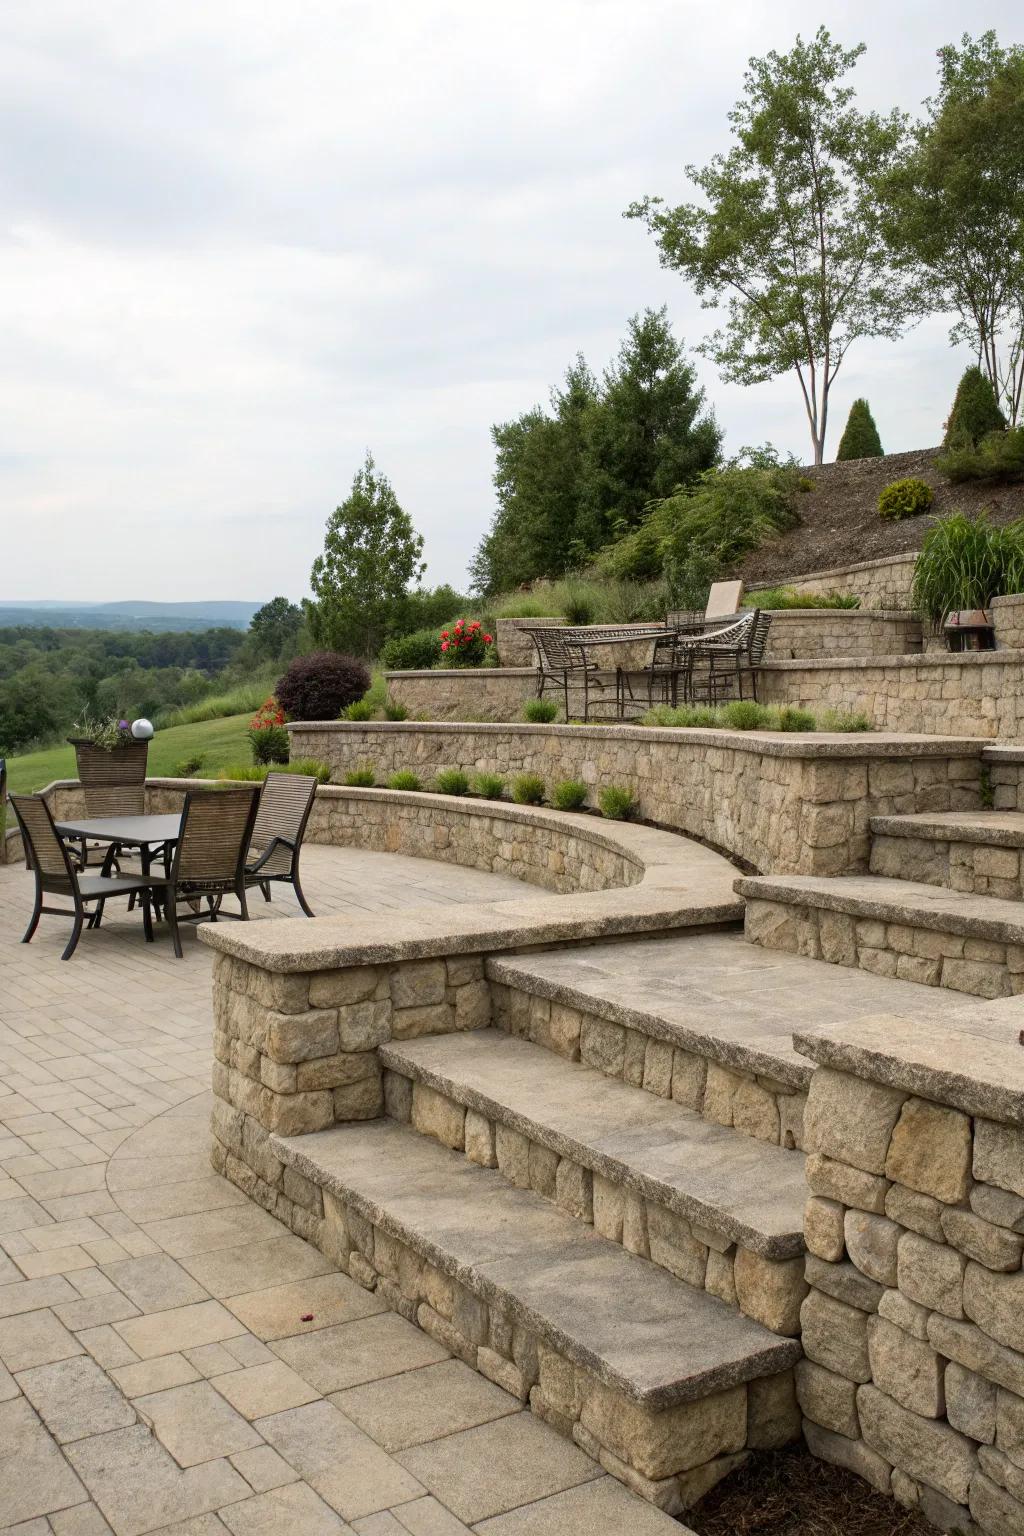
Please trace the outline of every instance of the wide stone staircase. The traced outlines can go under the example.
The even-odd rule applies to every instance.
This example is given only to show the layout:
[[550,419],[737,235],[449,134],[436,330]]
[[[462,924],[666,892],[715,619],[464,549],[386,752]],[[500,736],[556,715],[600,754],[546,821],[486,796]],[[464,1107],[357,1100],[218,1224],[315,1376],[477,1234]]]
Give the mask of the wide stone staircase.
[[378,1049],[384,1070],[385,1118],[270,1142],[285,1167],[285,1188],[299,1205],[314,1188],[323,1202],[322,1246],[341,1267],[576,1442],[623,1482],[668,1514],[680,1515],[748,1454],[799,1438],[801,1421],[794,1388],[804,1276],[802,1118],[813,1064],[792,1048],[793,1028],[887,1011],[935,1010],[940,1002],[932,988],[850,972],[823,993],[819,963],[747,945],[740,933],[718,931],[492,959],[486,963],[492,1008],[489,1028],[389,1042]]
[[871,818],[870,874],[837,877],[771,876],[742,878],[735,887],[746,899],[745,936],[759,946],[988,999],[1024,993],[1024,916],[1022,870],[1024,812],[984,811],[882,816]]

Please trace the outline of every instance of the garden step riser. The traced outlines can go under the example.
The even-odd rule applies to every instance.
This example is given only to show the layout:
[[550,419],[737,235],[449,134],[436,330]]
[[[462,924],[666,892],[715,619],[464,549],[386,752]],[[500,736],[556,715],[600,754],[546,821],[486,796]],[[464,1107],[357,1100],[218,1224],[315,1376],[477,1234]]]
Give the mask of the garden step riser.
[[651,1019],[651,1033],[581,1009],[525,987],[507,985],[491,978],[492,1024],[517,1038],[525,1039],[571,1061],[581,1061],[611,1077],[674,1102],[712,1122],[773,1145],[802,1151],[804,1110],[810,1071],[804,1066],[791,1073],[798,1081],[784,1082],[768,1073],[742,1069],[733,1059],[727,1064],[714,1054],[715,1042],[694,1040],[694,1049],[683,1049],[653,1032],[658,1021]]
[[902,922],[895,918],[865,917],[823,906],[748,898],[745,929],[747,940],[763,947],[861,969],[886,978],[897,978],[986,999],[995,999],[1024,993],[1024,945],[954,933],[922,922],[920,915],[909,911]]
[[728,1239],[711,1227],[693,1221],[614,1178],[609,1178],[424,1084],[394,1071],[385,1071],[385,1101],[388,1115],[484,1167],[497,1169],[512,1186],[533,1191],[628,1252],[647,1258],[696,1290],[708,1292],[771,1331],[788,1338],[799,1334],[799,1309],[806,1292],[802,1256],[773,1260]]
[[903,837],[874,834],[869,865],[871,874],[884,877],[916,881],[966,893],[1016,901],[1024,897],[1021,862],[1022,851],[1012,847],[995,846],[980,842]]

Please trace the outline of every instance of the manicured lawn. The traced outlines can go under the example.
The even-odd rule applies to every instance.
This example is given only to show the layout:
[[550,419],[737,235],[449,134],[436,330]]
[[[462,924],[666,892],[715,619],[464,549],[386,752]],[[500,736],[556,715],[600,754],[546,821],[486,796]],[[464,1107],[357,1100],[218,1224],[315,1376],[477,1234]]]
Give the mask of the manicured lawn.
[[[203,758],[202,774],[215,776],[219,769],[229,764],[248,763],[251,759],[246,733],[251,715],[247,713],[158,730],[150,744],[148,770],[149,776],[168,776],[187,758],[198,755]],[[14,792],[34,792],[54,780],[76,777],[74,750],[70,745],[65,744],[8,760],[9,789]]]

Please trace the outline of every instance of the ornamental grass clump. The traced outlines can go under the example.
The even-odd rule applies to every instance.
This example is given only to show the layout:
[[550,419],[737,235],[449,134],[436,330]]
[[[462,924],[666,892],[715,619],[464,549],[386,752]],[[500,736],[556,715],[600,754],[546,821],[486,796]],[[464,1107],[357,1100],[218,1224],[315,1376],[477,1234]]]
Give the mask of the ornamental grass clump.
[[570,780],[560,782],[554,786],[551,798],[553,806],[558,810],[568,812],[580,810],[585,804],[588,792],[586,784],[581,781],[575,781]]
[[486,772],[481,772],[476,775],[473,781],[473,787],[474,793],[488,800],[501,800],[505,787],[505,781],[500,775]]
[[392,790],[403,791],[419,791],[422,787],[420,779],[416,773],[410,770],[401,770],[392,774],[387,781],[387,787]]
[[795,706],[782,706],[776,712],[774,728],[784,732],[814,732],[817,728],[817,721],[815,716],[808,711]]
[[392,722],[399,722],[407,720],[409,715],[408,707],[387,697],[383,705],[383,711],[385,719]]
[[523,707],[523,718],[530,723],[550,723],[554,721],[558,712],[558,706],[552,699],[534,698],[526,701]]
[[874,728],[869,718],[865,713],[841,711],[830,709],[825,711],[819,719],[819,729],[828,732],[853,733],[870,731]]
[[372,764],[367,764],[348,772],[343,779],[344,785],[348,787],[373,787],[376,783],[376,773]]
[[718,713],[719,722],[727,728],[744,731],[773,728],[772,711],[752,700],[735,700],[723,706]]
[[634,792],[627,787],[611,784],[601,789],[598,796],[598,802],[601,812],[606,818],[616,820],[627,820],[636,815],[638,810],[638,803]]
[[435,776],[435,787],[438,793],[454,796],[463,796],[469,793],[470,787],[469,777],[463,770],[455,768],[441,769]]
[[375,707],[373,701],[365,697],[349,704],[342,713],[342,717],[348,721],[363,722],[372,720],[375,714]]
[[915,567],[912,594],[913,606],[940,626],[951,612],[985,610],[995,596],[1024,592],[1024,519],[995,529],[983,512],[973,521],[959,512],[938,521],[925,536]]
[[540,775],[529,773],[520,774],[513,782],[512,789],[512,798],[515,803],[523,805],[539,805],[543,803],[545,792],[545,781]]

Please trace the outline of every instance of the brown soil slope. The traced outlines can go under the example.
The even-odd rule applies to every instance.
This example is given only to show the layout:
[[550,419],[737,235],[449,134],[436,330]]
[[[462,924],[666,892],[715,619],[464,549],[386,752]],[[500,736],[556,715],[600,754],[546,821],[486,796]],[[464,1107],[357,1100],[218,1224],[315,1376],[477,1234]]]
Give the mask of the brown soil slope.
[[[815,489],[798,497],[800,524],[747,558],[739,572],[748,583],[780,581],[807,573],[919,549],[924,534],[936,518],[960,509],[971,516],[986,508],[998,524],[1024,516],[1024,485],[1003,486],[951,485],[938,474],[933,463],[940,450],[936,448],[807,468],[802,472],[815,482]],[[910,476],[920,478],[932,487],[936,497],[929,515],[898,522],[888,522],[878,515],[878,495],[891,481]]]

